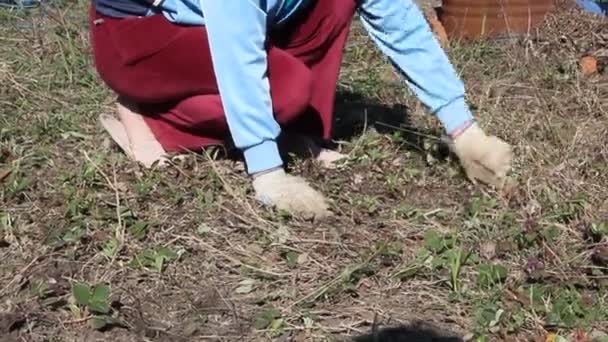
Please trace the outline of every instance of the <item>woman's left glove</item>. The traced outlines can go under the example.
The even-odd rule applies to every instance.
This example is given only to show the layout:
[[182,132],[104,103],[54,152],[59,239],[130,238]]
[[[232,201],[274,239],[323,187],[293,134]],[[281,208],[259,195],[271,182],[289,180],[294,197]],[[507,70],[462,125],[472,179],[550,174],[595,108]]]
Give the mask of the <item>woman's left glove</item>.
[[502,189],[505,184],[507,174],[511,168],[512,160],[512,150],[510,145],[497,137],[486,135],[476,122],[475,122],[455,137],[451,139],[450,146],[452,150],[459,159],[469,179],[474,182],[478,180],[489,185],[495,186],[498,189]]

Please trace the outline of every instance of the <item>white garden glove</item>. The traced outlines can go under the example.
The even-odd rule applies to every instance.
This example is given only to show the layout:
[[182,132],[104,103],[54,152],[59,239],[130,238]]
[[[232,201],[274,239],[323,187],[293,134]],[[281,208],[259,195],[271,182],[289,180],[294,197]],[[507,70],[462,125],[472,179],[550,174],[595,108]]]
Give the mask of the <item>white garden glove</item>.
[[275,206],[277,209],[286,211],[290,213],[300,215],[306,218],[322,218],[331,216],[327,203],[323,195],[311,187],[303,178],[289,175],[282,168],[259,174],[253,176],[253,186],[256,198],[267,206]]
[[452,150],[458,157],[469,179],[474,182],[478,180],[489,185],[495,186],[498,189],[502,189],[505,183],[507,174],[511,168],[512,158],[512,153],[511,146],[502,140],[494,136],[487,136],[476,122],[475,122],[452,140],[450,146]]

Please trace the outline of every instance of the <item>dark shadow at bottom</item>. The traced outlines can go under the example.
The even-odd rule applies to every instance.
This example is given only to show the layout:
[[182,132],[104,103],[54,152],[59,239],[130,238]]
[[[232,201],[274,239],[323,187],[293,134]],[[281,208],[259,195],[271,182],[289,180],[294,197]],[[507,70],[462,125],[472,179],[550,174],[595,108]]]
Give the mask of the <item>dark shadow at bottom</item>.
[[464,341],[462,338],[454,335],[441,332],[425,323],[413,323],[415,324],[393,327],[373,329],[372,333],[356,337],[350,341],[354,342],[460,342]]

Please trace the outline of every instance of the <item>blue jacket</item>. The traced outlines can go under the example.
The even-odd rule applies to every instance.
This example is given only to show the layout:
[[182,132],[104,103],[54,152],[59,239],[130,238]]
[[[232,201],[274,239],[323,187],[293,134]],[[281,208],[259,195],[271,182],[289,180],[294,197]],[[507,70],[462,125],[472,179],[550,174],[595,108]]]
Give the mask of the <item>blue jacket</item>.
[[[274,119],[267,73],[267,56],[265,48],[268,27],[282,23],[310,0],[165,0],[160,5],[162,14],[169,20],[178,24],[204,25],[207,30],[212,59],[222,102],[231,134],[236,147],[243,151],[250,174],[262,171],[282,165],[276,141],[281,129]],[[464,86],[431,31],[419,8],[410,0],[359,0],[359,12],[362,23],[374,42],[404,76],[408,86],[417,96],[439,118],[448,134],[473,117],[465,101]],[[98,0],[106,3],[120,0]],[[150,9],[147,14],[155,14]]]

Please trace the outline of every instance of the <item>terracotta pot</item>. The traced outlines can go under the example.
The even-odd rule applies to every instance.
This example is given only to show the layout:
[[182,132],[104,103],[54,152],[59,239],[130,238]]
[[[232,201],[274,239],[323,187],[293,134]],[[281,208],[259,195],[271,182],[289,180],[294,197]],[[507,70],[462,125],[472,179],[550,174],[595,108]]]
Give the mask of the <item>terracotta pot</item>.
[[547,12],[554,8],[554,0],[442,0],[443,4],[438,13],[441,21],[451,39],[471,39],[484,38],[507,34],[527,34],[536,26],[542,22]]

